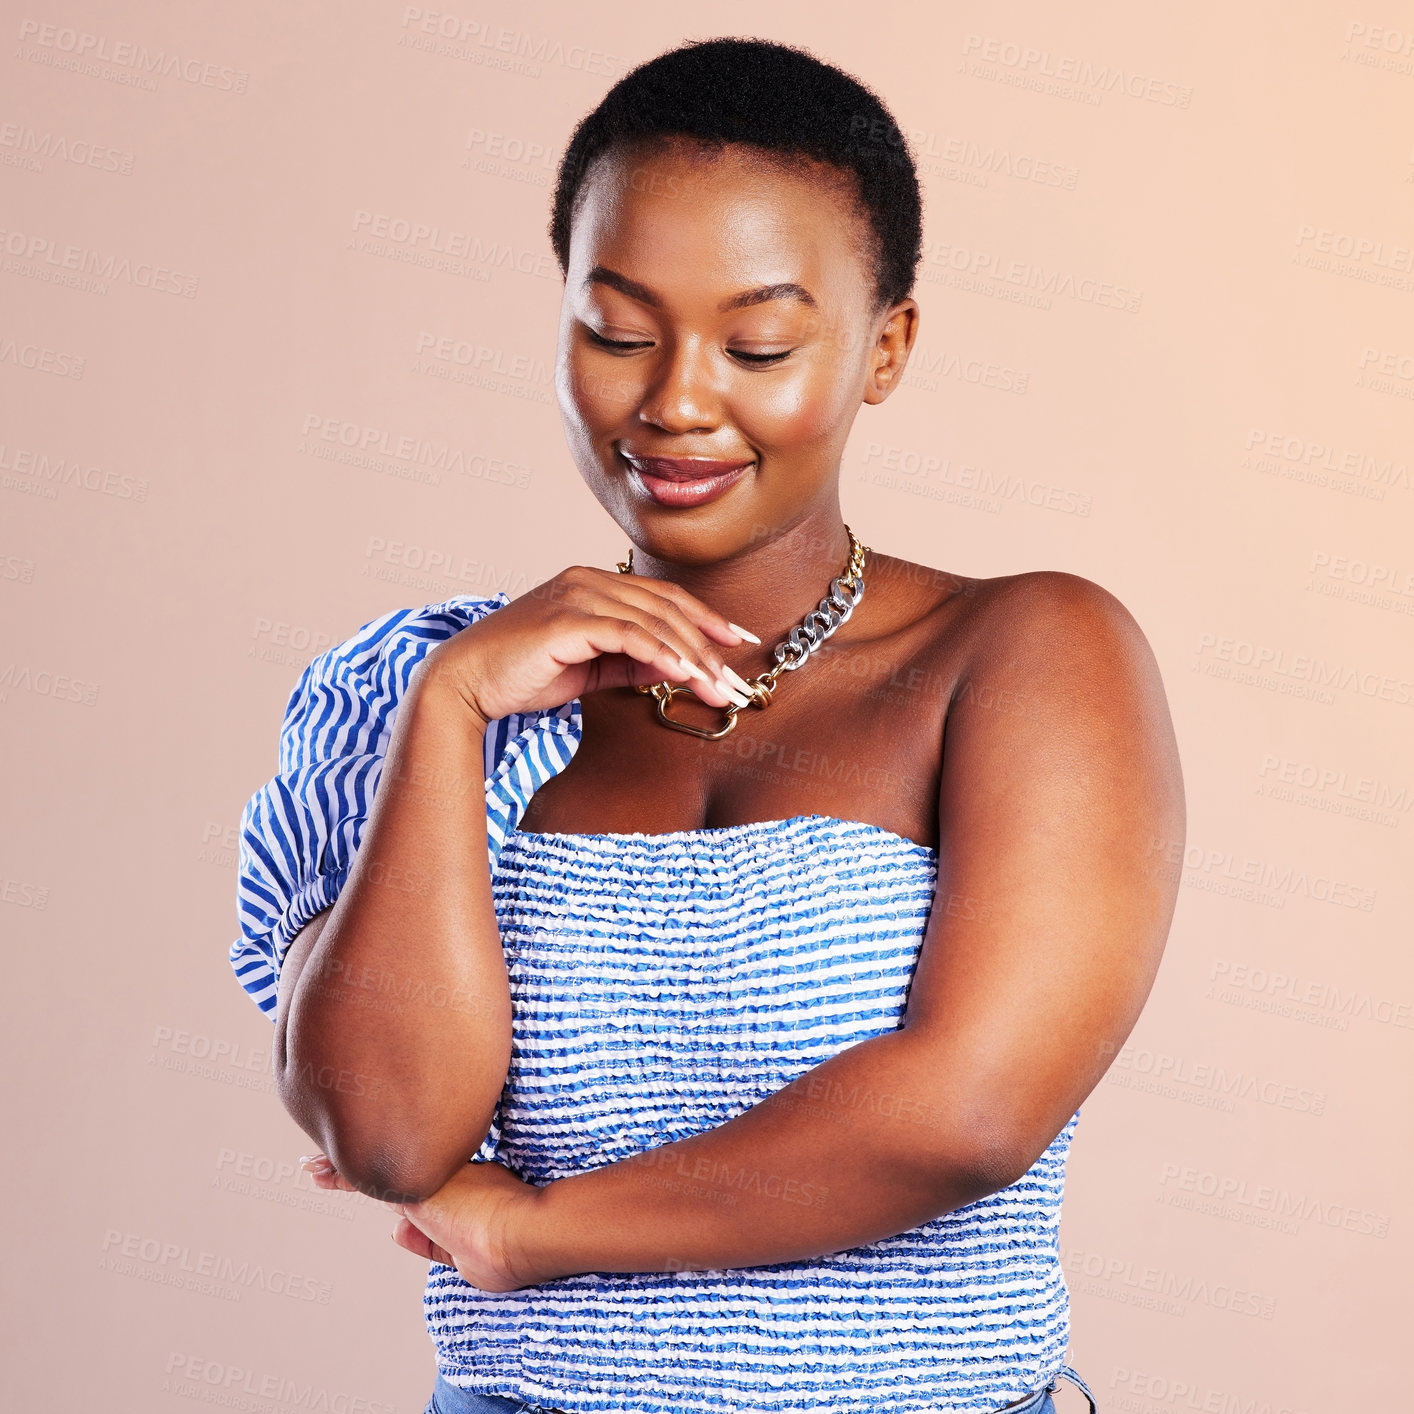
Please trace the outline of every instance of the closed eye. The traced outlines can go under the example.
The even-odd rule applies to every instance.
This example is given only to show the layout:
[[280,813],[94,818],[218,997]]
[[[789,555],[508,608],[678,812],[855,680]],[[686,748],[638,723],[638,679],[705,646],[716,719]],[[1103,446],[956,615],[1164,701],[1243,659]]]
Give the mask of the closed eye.
[[742,351],[730,351],[733,357],[753,365],[762,366],[777,363],[790,355],[791,349],[780,353],[762,354],[753,354]]
[[[622,341],[610,340],[586,326],[586,332],[591,342],[600,347],[622,352],[632,351],[653,346],[651,341]],[[759,354],[735,350],[728,350],[734,358],[751,366],[769,366],[786,359],[793,350],[789,350],[777,353]]]
[[586,326],[586,331],[591,341],[602,347],[618,350],[631,350],[651,346],[651,341],[616,341],[607,339]]

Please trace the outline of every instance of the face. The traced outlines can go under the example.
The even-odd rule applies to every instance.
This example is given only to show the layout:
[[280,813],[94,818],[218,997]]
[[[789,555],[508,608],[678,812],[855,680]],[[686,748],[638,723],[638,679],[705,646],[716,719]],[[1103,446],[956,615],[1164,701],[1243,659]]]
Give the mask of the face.
[[[881,401],[898,381],[917,329],[917,305],[910,299],[881,310],[875,306],[867,220],[829,169],[798,175],[739,145],[711,155],[686,144],[646,152],[608,154],[596,164],[586,182],[572,229],[556,370],[558,397],[573,456],[594,495],[634,542],[655,556],[683,564],[712,564],[817,515],[838,520],[838,476],[841,454],[860,403]],[[673,484],[673,472],[701,472],[704,462],[722,463],[718,476]]]

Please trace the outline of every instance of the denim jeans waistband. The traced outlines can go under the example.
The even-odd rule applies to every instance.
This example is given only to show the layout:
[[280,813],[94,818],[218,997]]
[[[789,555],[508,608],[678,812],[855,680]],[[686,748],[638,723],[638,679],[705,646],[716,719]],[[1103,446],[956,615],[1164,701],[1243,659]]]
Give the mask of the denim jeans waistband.
[[[534,1405],[513,1397],[483,1394],[463,1389],[450,1383],[439,1372],[431,1399],[424,1410],[424,1414],[561,1414],[554,1407]],[[1089,1414],[1098,1414],[1096,1401],[1088,1386],[1069,1365],[1063,1365],[1052,1379],[1023,1402],[1005,1407],[1005,1414],[1038,1414],[1047,1408],[1049,1397],[1059,1386],[1059,1379],[1064,1378],[1077,1385],[1085,1395],[1089,1404]]]

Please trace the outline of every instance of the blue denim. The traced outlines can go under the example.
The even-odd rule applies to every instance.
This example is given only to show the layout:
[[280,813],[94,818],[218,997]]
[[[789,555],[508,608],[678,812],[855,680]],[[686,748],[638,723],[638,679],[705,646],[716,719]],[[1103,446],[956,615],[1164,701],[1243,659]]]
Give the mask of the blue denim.
[[[447,1382],[438,1372],[433,1392],[423,1414],[558,1414],[554,1410],[524,1402],[515,1398],[466,1391]],[[1068,1366],[1062,1366],[1056,1377],[1022,1403],[1005,1406],[1005,1414],[1056,1414],[1051,1395],[1059,1386],[1059,1378],[1066,1378],[1079,1387],[1088,1401],[1090,1414],[1098,1414],[1098,1407],[1092,1392],[1079,1375]]]

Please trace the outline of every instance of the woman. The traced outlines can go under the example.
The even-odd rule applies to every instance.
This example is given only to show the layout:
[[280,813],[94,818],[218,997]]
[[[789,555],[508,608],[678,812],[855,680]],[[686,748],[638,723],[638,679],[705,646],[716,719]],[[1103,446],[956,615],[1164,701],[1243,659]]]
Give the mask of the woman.
[[241,937],[231,951],[240,981],[274,1020],[281,1099],[325,1152],[307,1162],[318,1183],[379,1196],[400,1215],[396,1241],[432,1263],[424,1304],[440,1367],[430,1411],[1051,1411],[1069,1335],[1057,1230],[1066,1156],[1082,1103],[1133,1026],[1157,971],[1177,891],[1162,859],[1186,828],[1179,764],[1160,677],[1143,634],[1117,599],[1087,579],[1051,571],[973,580],[874,552],[842,521],[839,459],[860,404],[882,402],[899,382],[918,329],[919,190],[905,141],[877,97],[845,74],[785,45],[727,38],[683,46],[625,76],[578,128],[561,164],[551,234],[566,279],[556,379],[575,464],[633,547],[616,569],[574,565],[518,599],[462,597],[387,615],[309,664],[286,710],[279,775],[253,797],[242,818]]

